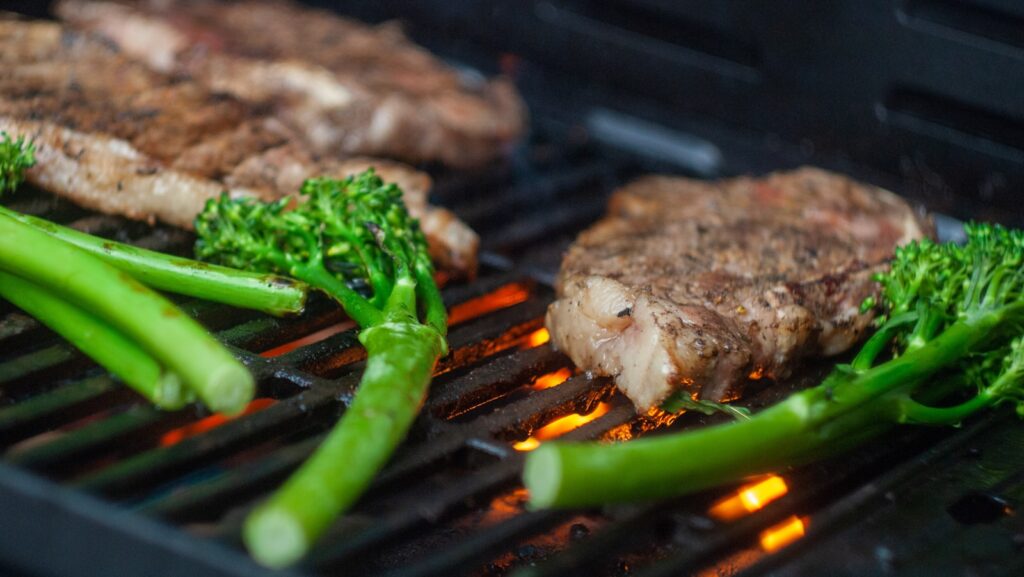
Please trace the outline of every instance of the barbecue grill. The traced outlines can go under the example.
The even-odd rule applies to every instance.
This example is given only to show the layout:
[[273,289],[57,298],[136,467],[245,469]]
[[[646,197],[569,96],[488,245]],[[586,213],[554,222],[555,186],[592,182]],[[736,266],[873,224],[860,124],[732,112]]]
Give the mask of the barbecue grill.
[[[0,572],[35,576],[488,575],[1010,575],[1024,574],[1024,520],[1016,512],[1024,492],[1024,429],[1007,410],[943,430],[900,430],[845,457],[673,501],[570,511],[527,511],[519,478],[524,451],[547,439],[621,439],[696,426],[718,419],[699,414],[637,416],[609,381],[573,373],[570,362],[548,346],[542,320],[561,253],[577,232],[602,214],[609,191],[634,176],[654,170],[708,178],[816,163],[898,191],[939,213],[940,235],[955,233],[956,219],[981,218],[1022,226],[1024,209],[1014,195],[1024,181],[1024,8],[1008,0],[889,0],[775,3],[548,0],[529,2],[454,3],[393,1],[347,3],[345,12],[371,22],[400,17],[413,37],[467,71],[512,73],[532,110],[532,134],[506,161],[469,173],[434,168],[436,202],[452,209],[482,234],[482,271],[473,282],[449,282],[442,293],[452,313],[451,354],[441,362],[426,404],[408,439],[367,494],[294,570],[274,572],[256,565],[241,549],[239,531],[244,514],[309,454],[351,399],[363,354],[351,325],[327,301],[315,298],[302,316],[281,319],[198,301],[180,303],[234,350],[258,378],[258,397],[243,416],[229,421],[196,408],[169,414],[154,410],[52,334],[5,303],[0,308]],[[90,213],[42,192],[25,189],[3,201],[17,210],[157,250],[189,254],[193,238],[181,231]],[[758,383],[743,402],[763,406],[821,377],[831,366],[821,362],[783,383]],[[17,7],[40,16],[41,7],[24,1]]]

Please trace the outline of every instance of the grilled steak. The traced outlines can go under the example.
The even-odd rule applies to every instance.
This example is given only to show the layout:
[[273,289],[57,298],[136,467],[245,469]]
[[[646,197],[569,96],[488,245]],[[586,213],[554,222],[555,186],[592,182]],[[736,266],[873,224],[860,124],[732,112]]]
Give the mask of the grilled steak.
[[525,110],[512,85],[502,79],[490,81],[464,77],[409,41],[393,23],[372,27],[283,0],[263,0],[240,2],[213,2],[206,0],[145,0],[131,4],[88,0],[63,0],[55,11],[68,22],[105,34],[130,55],[142,59],[157,70],[183,72],[219,92],[227,92],[243,100],[273,107],[280,119],[304,136],[315,152],[381,155],[409,161],[439,161],[457,167],[477,166],[494,158],[524,131]]
[[439,266],[472,274],[476,261],[477,236],[449,212],[426,204],[430,177],[403,165],[389,161],[361,158],[338,160],[316,158],[287,126],[232,97],[213,94],[196,83],[157,72],[123,56],[105,41],[65,29],[55,23],[0,20],[0,128],[10,134],[30,136],[36,143],[38,164],[28,172],[28,181],[94,209],[144,220],[158,220],[187,228],[208,199],[224,191],[271,200],[296,191],[305,178],[316,175],[345,176],[374,165],[383,178],[402,185],[410,212],[420,220]]
[[761,179],[743,178],[714,182],[654,176],[637,180],[613,194],[608,216],[580,235],[565,256],[557,283],[558,299],[549,308],[546,321],[554,343],[580,367],[595,374],[614,376],[619,387],[642,411],[658,404],[679,387],[713,401],[733,399],[750,378],[787,376],[802,357],[838,354],[857,342],[872,318],[858,313],[860,303],[877,289],[870,276],[884,267],[895,246],[925,235],[927,227],[908,205],[892,193],[816,169],[806,168]]

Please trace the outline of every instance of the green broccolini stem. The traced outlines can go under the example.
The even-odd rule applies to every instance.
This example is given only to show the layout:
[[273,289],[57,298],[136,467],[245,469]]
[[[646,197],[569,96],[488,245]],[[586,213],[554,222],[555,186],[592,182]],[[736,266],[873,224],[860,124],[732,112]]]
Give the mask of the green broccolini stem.
[[44,288],[0,270],[0,297],[9,301],[66,339],[73,345],[119,378],[126,384],[160,408],[170,410],[179,409],[191,400],[191,394],[183,389],[180,379],[174,374],[166,371],[152,356],[106,322],[54,295]]
[[320,264],[308,266],[294,266],[291,270],[292,276],[324,291],[340,304],[348,316],[360,326],[372,326],[381,322],[383,318],[383,314],[361,295],[329,272]]
[[[140,346],[171,372],[175,373],[211,410],[232,413],[240,412],[253,397],[254,381],[247,369],[195,321],[183,313],[171,303],[127,275],[72,245],[4,214],[0,214],[0,268],[42,287],[51,293],[100,318]],[[24,247],[32,247],[31,253]]]
[[956,425],[978,412],[1003,402],[1021,398],[1019,394],[1014,397],[1013,392],[1019,389],[1023,375],[1024,359],[1020,356],[1024,349],[1024,340],[1018,340],[1011,344],[1011,350],[1008,354],[1009,366],[992,380],[986,383],[976,395],[958,405],[943,407],[929,406],[915,400],[906,398],[901,400],[900,408],[901,414],[900,422],[933,425]]
[[[778,471],[789,465],[797,465],[841,453],[854,448],[871,439],[897,426],[901,421],[902,407],[907,398],[907,390],[919,386],[919,383],[908,383],[894,391],[873,399],[819,427],[812,434],[792,445],[791,455],[774,470]],[[928,402],[941,400],[957,390],[961,390],[963,385],[954,378],[938,382],[921,393],[921,397]]]
[[856,387],[847,382],[833,388],[828,409],[830,417],[851,409],[862,403],[891,391],[896,387],[931,376],[938,370],[956,363],[975,346],[990,338],[990,334],[1005,323],[1018,322],[1024,306],[1014,305],[1001,310],[964,318],[952,324],[940,336],[892,360],[862,372]]
[[416,317],[416,293],[426,293],[428,310],[440,304],[440,313],[434,309],[432,321],[445,323],[446,317],[435,283],[430,279],[431,288],[421,291],[416,283],[407,277],[399,278],[393,285],[382,312],[330,274],[314,274],[324,268],[295,268],[298,277],[326,291],[338,300],[346,311],[363,329],[358,336],[368,354],[363,375],[353,402],[319,448],[270,499],[250,515],[246,522],[244,536],[248,548],[261,563],[273,567],[286,566],[298,560],[331,523],[361,495],[407,433],[425,396],[437,359],[448,350],[444,336],[431,325],[421,324]]
[[[416,291],[424,309],[424,322],[443,337],[447,335],[447,323],[448,319],[447,312],[440,290],[434,281],[431,266],[416,266]],[[441,355],[446,355],[448,351],[446,340]]]
[[339,423],[316,451],[271,498],[250,515],[246,522],[244,536],[251,552],[261,563],[274,567],[285,566],[299,559],[320,534],[365,491],[374,476],[405,436],[418,411],[427,389],[435,363],[445,346],[444,339],[431,328],[415,323],[386,323],[362,330],[360,338],[369,353],[357,395]]
[[783,441],[797,437],[809,427],[810,408],[803,397],[794,397],[749,419],[705,428],[692,433],[637,440],[609,446],[590,443],[555,442],[543,444],[528,455],[523,475],[532,507],[578,507],[608,503],[660,498],[698,490],[774,468],[788,448]]
[[416,283],[410,277],[400,277],[395,284],[384,306],[384,312],[385,322],[418,323],[416,316]]
[[254,273],[160,253],[100,238],[38,218],[17,213],[0,206],[0,213],[37,228],[61,240],[72,244],[129,274],[142,283],[156,289],[222,303],[237,307],[253,309],[276,315],[293,314],[301,311],[305,303],[307,287],[290,279],[270,274]]
[[940,425],[954,425],[958,424],[978,411],[995,403],[997,399],[981,393],[958,405],[947,407],[935,407],[926,405],[908,398],[903,399],[900,404],[901,417],[899,422],[917,424]]
[[891,319],[868,339],[850,364],[854,370],[863,370],[871,367],[880,354],[889,346],[896,332],[917,320],[917,315],[913,313],[906,313]]

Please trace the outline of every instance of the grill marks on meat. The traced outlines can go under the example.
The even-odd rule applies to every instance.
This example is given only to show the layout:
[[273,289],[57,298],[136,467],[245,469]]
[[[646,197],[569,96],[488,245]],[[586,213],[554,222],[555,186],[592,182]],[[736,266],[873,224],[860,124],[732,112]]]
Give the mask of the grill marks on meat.
[[402,185],[411,214],[420,219],[432,252],[440,267],[472,274],[476,264],[477,236],[448,211],[428,205],[429,176],[395,162],[364,158],[339,160],[318,158],[283,123],[230,96],[214,94],[188,79],[161,74],[120,54],[112,45],[89,35],[73,32],[53,23],[0,20],[0,122],[0,130],[36,140],[38,164],[28,172],[29,181],[90,208],[142,220],[159,220],[188,229],[206,201],[226,190],[233,196],[253,196],[267,200],[294,193],[305,178],[313,176],[346,176],[374,166],[383,179]]
[[713,401],[734,398],[751,375],[785,378],[803,357],[840,354],[858,341],[871,321],[870,315],[859,315],[859,304],[876,290],[870,276],[884,267],[895,246],[923,236],[927,228],[905,202],[889,192],[817,169],[805,168],[793,172],[773,174],[763,179],[742,178],[713,182],[654,176],[635,181],[613,194],[608,216],[580,235],[565,256],[557,283],[558,299],[549,308],[546,321],[555,345],[569,355],[578,366],[595,374],[614,376],[618,385],[641,411],[658,404],[679,387]]
[[526,110],[511,84],[501,79],[487,81],[465,78],[411,41],[392,23],[372,27],[283,0],[259,0],[251,2],[214,2],[203,0],[146,0],[130,3],[83,0],[64,0],[57,5],[56,12],[70,23],[103,33],[130,55],[142,59],[157,70],[184,72],[218,92],[226,92],[248,102],[272,106],[279,118],[302,134],[314,151],[325,155],[338,153],[380,155],[411,161],[439,161],[455,167],[477,166],[495,158],[524,131]]

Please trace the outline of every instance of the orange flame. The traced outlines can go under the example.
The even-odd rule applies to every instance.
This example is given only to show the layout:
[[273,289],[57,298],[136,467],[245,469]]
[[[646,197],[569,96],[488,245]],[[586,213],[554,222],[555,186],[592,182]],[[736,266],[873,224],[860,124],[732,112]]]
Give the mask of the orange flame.
[[607,413],[610,409],[609,404],[601,402],[592,412],[585,415],[577,414],[571,414],[555,420],[548,424],[534,431],[534,435],[523,441],[514,444],[513,448],[518,451],[529,451],[538,447],[542,441],[546,441],[559,437],[592,421]]
[[572,376],[572,371],[567,368],[562,368],[557,371],[540,376],[531,387],[535,390],[541,390],[551,388],[562,384]]
[[540,441],[534,437],[531,436],[524,440],[514,444],[513,447],[516,451],[526,452],[531,451],[535,449],[541,445]]
[[347,320],[330,326],[305,336],[260,353],[261,357],[267,358],[280,356],[297,348],[321,341],[339,333],[356,327],[356,325],[352,320]]
[[250,402],[240,415],[229,417],[218,413],[197,421],[172,430],[165,433],[160,438],[159,445],[163,447],[174,445],[186,439],[208,431],[239,417],[260,411],[276,403],[273,398],[257,398]]
[[736,493],[715,503],[708,512],[711,516],[721,521],[732,521],[761,509],[769,503],[778,499],[788,492],[788,487],[784,480],[780,477],[773,475],[756,483],[741,487]]
[[760,535],[760,543],[763,550],[770,553],[778,550],[787,546],[805,535],[805,521],[797,516],[791,516],[790,518],[763,531]]
[[547,343],[550,339],[550,332],[545,328],[541,328],[528,335],[524,340],[524,344],[520,348],[525,349],[534,348]]
[[751,380],[759,380],[763,378],[765,374],[764,367],[758,366],[747,376]]
[[449,325],[454,325],[486,314],[500,309],[507,308],[525,301],[529,298],[530,293],[529,288],[521,284],[511,284],[502,287],[484,296],[466,301],[450,308],[448,320]]
[[489,526],[508,519],[522,512],[524,504],[528,498],[528,494],[525,488],[520,487],[515,489],[510,492],[498,495],[492,499],[488,507],[484,516],[480,521],[480,526]]

